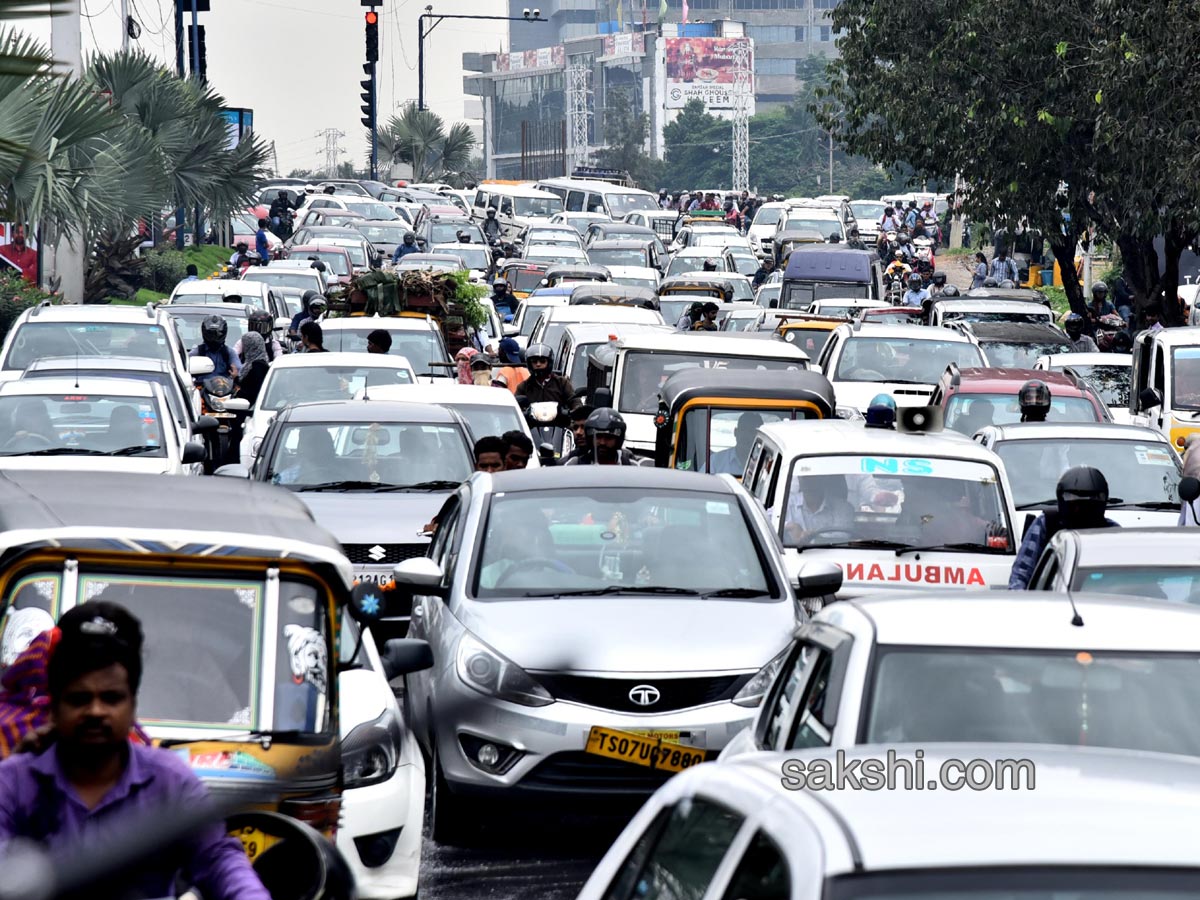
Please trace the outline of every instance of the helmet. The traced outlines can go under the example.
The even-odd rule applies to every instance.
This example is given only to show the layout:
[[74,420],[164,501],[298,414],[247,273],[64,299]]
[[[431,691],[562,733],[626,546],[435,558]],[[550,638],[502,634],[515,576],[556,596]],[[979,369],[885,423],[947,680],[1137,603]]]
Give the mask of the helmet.
[[321,294],[316,291],[308,290],[302,296],[302,308],[307,312],[311,312],[311,305],[314,301],[322,299]]
[[710,272],[717,272],[718,264],[715,258],[709,257],[704,260],[703,265],[703,271]]
[[910,286],[920,287],[922,281],[921,277],[918,273],[914,272],[909,275],[907,280]]
[[1076,313],[1072,312],[1066,316],[1063,323],[1064,329],[1071,338],[1075,339],[1079,338],[1082,333],[1084,326],[1084,322],[1083,317]]
[[1005,279],[1000,281],[997,287],[1004,289],[1014,289],[1016,286],[1014,282],[1010,279]]
[[986,288],[993,288],[998,286],[998,281],[994,278],[989,276],[984,279],[982,286]]
[[1109,292],[1109,289],[1106,283],[1102,281],[1095,281],[1092,286],[1092,292],[1093,298],[1098,298],[1102,299],[1106,298]]
[[906,233],[901,233],[898,238],[898,242],[902,245],[907,245],[910,241],[910,236]]
[[866,427],[889,429],[894,427],[896,416],[896,405],[892,396],[888,394],[878,394],[871,400],[866,413]]
[[264,310],[256,309],[249,314],[247,323],[249,331],[253,331],[258,333],[264,337],[264,339],[269,339],[274,329],[274,322],[270,314]]
[[937,272],[932,275],[932,282],[938,286],[945,285],[947,279],[944,272]]
[[660,197],[665,197],[668,193],[666,189],[660,189],[658,193]]
[[1022,414],[1022,420],[1035,421],[1044,421],[1051,407],[1051,393],[1049,387],[1042,381],[1034,379],[1025,383],[1018,392],[1018,401]]
[[493,281],[492,286],[493,290],[497,290],[497,289],[502,291],[507,288],[507,280],[500,278],[498,278]]
[[618,447],[623,446],[626,433],[626,423],[622,416],[613,409],[608,407],[604,407],[594,410],[585,422],[585,433],[589,441],[597,434],[607,434],[616,436],[618,440]]
[[205,318],[201,325],[201,334],[203,342],[210,346],[224,345],[228,332],[228,326],[223,317],[214,314]]
[[486,217],[495,217],[497,211],[493,208],[488,208],[486,212]]
[[894,260],[903,260],[903,253],[898,250],[894,252]]
[[1059,479],[1056,490],[1058,508],[1064,527],[1073,528],[1099,527],[1103,524],[1104,514],[1109,498],[1109,489],[1105,477],[1099,470],[1089,466],[1079,466],[1068,469]]
[[527,364],[532,362],[536,359],[545,359],[552,368],[553,364],[553,351],[550,346],[544,343],[536,343],[527,347],[525,351],[525,359]]
[[403,237],[403,242],[406,244],[410,244],[414,243],[415,239],[415,234],[410,231],[406,231]]
[[960,296],[960,292],[957,286],[950,284],[945,286],[941,292],[941,297],[956,297]]

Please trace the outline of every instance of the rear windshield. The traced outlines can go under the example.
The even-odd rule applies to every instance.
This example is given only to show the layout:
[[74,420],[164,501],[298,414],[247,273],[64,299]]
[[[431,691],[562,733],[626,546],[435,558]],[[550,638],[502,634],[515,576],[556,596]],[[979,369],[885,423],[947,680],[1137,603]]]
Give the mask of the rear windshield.
[[2,368],[8,370],[23,370],[37,359],[57,357],[90,356],[127,356],[164,360],[171,360],[171,349],[162,326],[152,321],[142,324],[35,322],[22,324],[14,336],[12,345]]

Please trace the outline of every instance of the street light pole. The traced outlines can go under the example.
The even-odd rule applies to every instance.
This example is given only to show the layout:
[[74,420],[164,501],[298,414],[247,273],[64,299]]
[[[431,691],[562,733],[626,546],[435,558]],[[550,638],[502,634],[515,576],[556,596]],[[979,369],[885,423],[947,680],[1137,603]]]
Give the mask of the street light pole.
[[[540,16],[540,9],[525,9],[522,16],[467,15],[447,14],[434,14],[432,5],[426,5],[424,13],[418,17],[418,110],[425,111],[424,42],[426,37],[443,21],[447,19],[544,22],[549,20]],[[426,20],[430,20],[430,24],[426,28]]]

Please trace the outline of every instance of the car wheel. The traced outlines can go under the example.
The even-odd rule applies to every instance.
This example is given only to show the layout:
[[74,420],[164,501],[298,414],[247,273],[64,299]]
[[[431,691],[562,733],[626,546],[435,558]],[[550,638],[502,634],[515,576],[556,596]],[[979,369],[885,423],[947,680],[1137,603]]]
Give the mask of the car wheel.
[[450,790],[444,777],[435,741],[432,757],[432,768],[433,777],[429,779],[430,787],[430,803],[429,816],[431,836],[436,843],[449,846],[468,847],[477,839],[477,821],[469,808],[469,803],[463,797],[454,795]]

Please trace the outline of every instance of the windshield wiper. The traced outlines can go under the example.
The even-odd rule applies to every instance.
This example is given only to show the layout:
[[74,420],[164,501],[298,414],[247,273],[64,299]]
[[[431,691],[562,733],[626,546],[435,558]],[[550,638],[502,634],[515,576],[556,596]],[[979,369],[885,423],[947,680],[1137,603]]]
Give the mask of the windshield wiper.
[[663,586],[635,586],[614,585],[603,588],[568,590],[556,590],[536,592],[526,592],[522,596],[534,598],[545,597],[598,596],[627,594],[631,595],[644,594],[665,594],[695,596],[699,593],[694,590]]
[[434,480],[406,485],[391,485],[387,486],[386,490],[405,491],[420,491],[453,490],[461,487],[461,482],[457,481],[443,480]]
[[1123,502],[1109,503],[1107,508],[1131,508],[1157,510],[1178,510],[1180,506],[1179,502],[1161,501]]
[[155,445],[139,445],[137,446],[130,446],[107,452],[107,456],[130,456],[145,452],[158,451],[162,448]]
[[296,490],[303,492],[312,491],[341,491],[364,490],[375,490],[388,489],[398,487],[393,485],[360,480],[346,480],[342,481],[334,481],[309,485],[295,485]]
[[916,546],[910,546],[896,549],[895,554],[898,557],[908,553],[940,551],[949,552],[973,552],[995,554],[1008,554],[1008,548],[994,547],[974,542],[956,542],[936,545]]
[[227,734],[212,736],[198,736],[193,738],[161,739],[159,746],[163,748],[168,748],[174,746],[183,746],[194,743],[216,741],[254,740],[260,743],[265,748],[269,747],[272,741],[276,740],[293,742],[298,741],[312,733],[295,729],[290,730],[258,730],[235,732]]
[[46,456],[69,455],[87,455],[92,456],[107,455],[102,451],[84,448],[72,447],[60,447],[56,448],[49,448],[21,453],[7,453],[2,455],[7,456]]
[[714,598],[723,598],[746,599],[770,596],[769,592],[761,589],[749,588],[726,588],[701,593],[701,597],[705,599]]
[[801,552],[808,550],[838,548],[861,549],[889,549],[893,550],[908,547],[909,545],[895,541],[879,539],[858,539],[852,541],[814,544],[794,548]]

